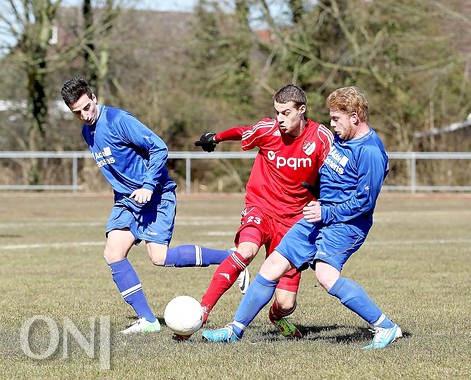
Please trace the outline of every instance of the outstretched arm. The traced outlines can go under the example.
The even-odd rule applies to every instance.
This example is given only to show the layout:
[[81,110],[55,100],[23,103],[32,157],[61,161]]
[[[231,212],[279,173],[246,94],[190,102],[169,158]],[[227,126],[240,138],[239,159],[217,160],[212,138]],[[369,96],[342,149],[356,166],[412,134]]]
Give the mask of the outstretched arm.
[[202,135],[199,140],[195,142],[195,146],[200,146],[205,152],[211,152],[215,150],[217,144],[222,141],[238,141],[242,140],[243,132],[251,127],[245,127],[241,126],[237,127],[231,128],[222,132],[216,133],[212,132],[208,132]]

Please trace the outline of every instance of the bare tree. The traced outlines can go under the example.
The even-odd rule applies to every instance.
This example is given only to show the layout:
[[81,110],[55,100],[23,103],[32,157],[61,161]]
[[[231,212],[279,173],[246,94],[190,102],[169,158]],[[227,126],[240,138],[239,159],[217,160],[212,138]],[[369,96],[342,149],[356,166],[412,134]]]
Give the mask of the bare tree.
[[[8,59],[15,63],[17,71],[25,73],[25,94],[26,102],[25,123],[28,130],[28,139],[22,143],[24,150],[39,151],[44,150],[48,145],[46,141],[46,134],[49,114],[48,81],[50,75],[62,70],[75,59],[85,50],[90,54],[90,59],[97,63],[99,77],[103,78],[106,73],[106,59],[96,59],[92,47],[100,37],[96,24],[83,26],[79,35],[71,43],[59,47],[55,46],[57,40],[55,20],[62,0],[24,0],[20,2],[16,0],[6,0],[5,11],[0,14],[0,20],[4,28],[4,33],[9,35],[11,41],[8,54]],[[110,13],[114,15],[113,0],[106,0],[107,7],[103,13],[105,22],[99,24],[106,30],[112,27],[113,18]],[[38,162],[33,161],[29,169],[29,182],[35,184],[40,182]]]
[[86,35],[84,48],[85,74],[91,85],[102,101],[106,100],[105,83],[109,69],[110,49],[110,35],[120,11],[116,0],[105,0],[98,20],[94,20],[95,9],[93,8],[91,0],[83,0],[82,12],[83,14],[85,35]]
[[[393,148],[400,150],[413,150],[416,146],[413,132],[452,122],[451,118],[464,117],[471,93],[462,91],[463,86],[466,57],[452,49],[451,38],[443,24],[443,14],[453,17],[455,22],[460,21],[465,29],[469,26],[469,18],[445,6],[444,2],[416,0],[403,1],[389,0],[374,2],[359,0],[318,0],[314,6],[311,1],[285,1],[292,14],[291,23],[280,24],[271,16],[266,0],[252,0],[263,10],[266,23],[276,37],[271,43],[267,61],[270,73],[278,78],[288,78],[304,87],[312,98],[319,100],[318,112],[323,112],[323,100],[326,94],[336,87],[353,84],[363,87],[369,95],[373,111],[372,119]],[[302,17],[298,11],[302,8],[306,10]]]

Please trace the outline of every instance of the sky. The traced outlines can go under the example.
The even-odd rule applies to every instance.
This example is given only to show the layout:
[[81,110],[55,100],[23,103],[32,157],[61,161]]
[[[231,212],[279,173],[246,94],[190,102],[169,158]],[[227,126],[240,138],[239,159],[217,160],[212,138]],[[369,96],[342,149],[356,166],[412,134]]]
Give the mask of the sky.
[[[196,4],[198,0],[121,0],[125,3],[132,4],[134,8],[143,9],[149,9],[159,11],[172,11],[191,12]],[[274,15],[281,15],[286,9],[286,0],[270,0],[266,2]],[[75,6],[81,3],[81,0],[62,0],[62,5]],[[234,7],[234,0],[221,0],[221,4],[223,2],[229,5],[229,7]],[[252,10],[253,14],[251,15],[257,17],[257,10]],[[314,0],[310,2],[316,2]]]
[[[144,9],[149,9],[161,11],[177,11],[188,12],[192,10],[197,0],[125,0],[123,1],[136,4],[135,8]],[[64,5],[71,6],[75,6],[82,1],[76,0],[63,0],[62,3]]]
[[157,0],[159,1],[153,0],[137,0],[136,3],[139,8],[144,8],[157,10],[162,11],[183,11],[187,12],[192,10],[197,0]]

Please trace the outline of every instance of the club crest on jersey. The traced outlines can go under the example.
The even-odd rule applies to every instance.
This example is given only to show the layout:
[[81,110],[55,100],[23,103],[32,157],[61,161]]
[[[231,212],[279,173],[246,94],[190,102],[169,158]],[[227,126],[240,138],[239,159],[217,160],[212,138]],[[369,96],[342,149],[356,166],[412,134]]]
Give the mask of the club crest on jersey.
[[309,156],[310,155],[315,152],[316,146],[315,142],[304,141],[303,144],[302,148],[305,154]]

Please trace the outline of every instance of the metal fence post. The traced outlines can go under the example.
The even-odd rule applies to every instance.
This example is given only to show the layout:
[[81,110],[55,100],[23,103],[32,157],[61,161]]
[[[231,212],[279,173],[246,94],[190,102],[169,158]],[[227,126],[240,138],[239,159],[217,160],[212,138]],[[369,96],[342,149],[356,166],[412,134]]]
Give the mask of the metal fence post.
[[411,191],[414,195],[416,192],[416,185],[417,187],[416,178],[416,157],[415,152],[412,152],[411,157],[411,175],[410,173],[411,179]]

